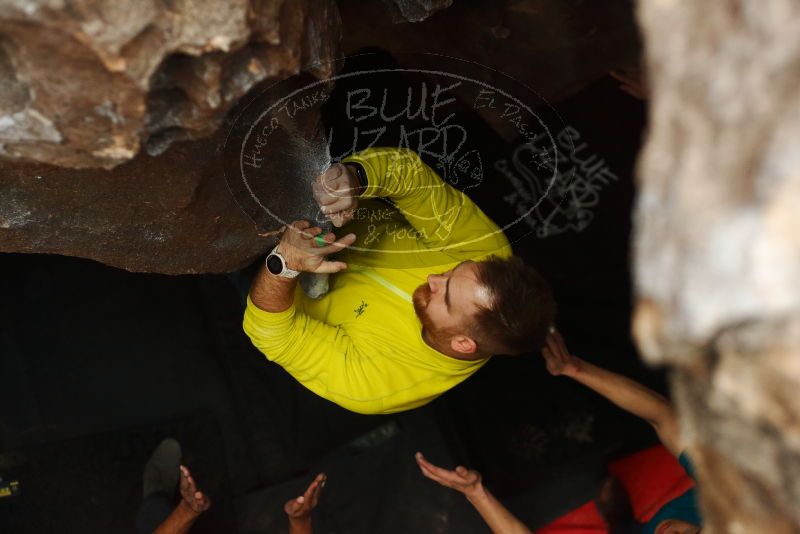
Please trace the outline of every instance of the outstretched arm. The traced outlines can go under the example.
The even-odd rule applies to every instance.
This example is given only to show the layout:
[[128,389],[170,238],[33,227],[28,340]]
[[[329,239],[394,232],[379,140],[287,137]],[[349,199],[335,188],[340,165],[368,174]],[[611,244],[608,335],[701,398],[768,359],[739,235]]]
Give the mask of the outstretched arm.
[[[350,234],[338,240],[333,233],[322,234],[321,228],[313,227],[308,221],[296,221],[287,227],[278,246],[278,250],[285,260],[288,267],[296,271],[315,273],[334,273],[346,268],[344,262],[330,261],[326,260],[326,256],[339,251],[355,242],[355,235]],[[283,312],[292,306],[296,280],[273,275],[263,266],[252,284],[249,297],[252,303],[263,311],[274,313]],[[325,246],[319,246],[316,236],[321,236]]]
[[[363,391],[371,383],[363,378],[363,368],[359,363],[359,356],[351,339],[343,329],[314,319],[294,306],[295,280],[279,277],[262,268],[251,288],[243,320],[243,328],[255,347],[270,360],[280,365],[300,382],[314,392],[353,411],[367,412],[380,410],[380,403],[367,401],[374,396],[371,391]],[[290,268],[297,271],[318,272],[334,272],[347,267],[343,262],[325,260],[324,256],[352,243],[355,236],[351,234],[335,242],[333,234],[324,235],[326,246],[320,248],[313,236],[320,232],[320,228],[312,228],[307,221],[292,223],[285,233],[278,248]],[[341,380],[340,376],[346,376],[349,380]]]
[[654,391],[622,375],[603,369],[570,354],[559,332],[553,331],[548,335],[546,347],[542,350],[548,370],[551,374],[568,376],[597,392],[621,408],[645,420],[654,427],[662,443],[673,455],[678,456],[681,450],[678,427],[675,413],[668,400]]
[[312,529],[311,512],[317,506],[322,489],[325,485],[326,477],[325,473],[319,473],[310,484],[302,496],[288,500],[283,508],[288,517],[290,526],[289,534],[312,534]]
[[188,469],[184,466],[180,466],[180,491],[182,499],[171,513],[156,529],[153,534],[183,534],[187,533],[200,515],[210,507],[211,501],[208,496],[198,489],[192,476]]
[[[494,222],[486,216],[468,196],[447,183],[414,152],[407,149],[385,148],[370,148],[346,158],[343,163],[357,163],[364,168],[367,180],[366,187],[359,191],[362,198],[385,198],[391,200],[408,222],[417,232],[426,248],[457,254],[460,259],[469,259],[488,254],[510,254],[510,246],[506,237]],[[355,182],[351,180],[350,189],[355,189]]]
[[415,456],[417,462],[423,475],[441,485],[461,492],[475,508],[490,528],[494,534],[530,534],[531,530],[521,522],[483,486],[480,474],[474,470],[469,470],[462,466],[458,466],[454,471],[446,470],[429,463],[419,451]]

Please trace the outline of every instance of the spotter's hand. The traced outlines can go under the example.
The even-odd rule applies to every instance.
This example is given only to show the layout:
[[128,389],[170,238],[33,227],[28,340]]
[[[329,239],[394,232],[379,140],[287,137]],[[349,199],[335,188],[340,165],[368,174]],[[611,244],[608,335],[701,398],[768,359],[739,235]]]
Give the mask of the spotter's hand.
[[327,261],[325,256],[339,251],[353,244],[356,239],[355,234],[349,234],[337,240],[333,233],[323,234],[321,228],[312,226],[308,221],[296,221],[286,227],[279,245],[279,251],[284,258],[289,268],[297,271],[315,273],[334,273],[342,270],[347,267],[346,263],[339,261]]
[[435,481],[441,485],[458,491],[469,497],[474,496],[482,490],[482,478],[479,472],[468,469],[462,466],[458,466],[453,470],[446,470],[431,463],[423,456],[421,452],[416,452],[415,458],[420,469],[423,475],[428,478]]
[[315,200],[318,204],[322,213],[328,217],[335,227],[340,227],[352,219],[358,204],[358,197],[361,191],[358,178],[352,167],[337,162],[317,178],[312,185],[312,193]]
[[542,350],[542,355],[545,361],[548,372],[554,376],[564,375],[569,376],[575,376],[580,370],[580,360],[569,352],[563,338],[558,330],[553,327],[547,337],[546,345]]
[[313,509],[317,506],[322,489],[325,485],[326,477],[325,473],[319,473],[307,488],[303,495],[285,502],[284,510],[291,520],[301,519],[309,517]]
[[198,489],[194,480],[188,468],[182,465],[180,467],[180,482],[179,486],[182,499],[181,504],[187,507],[195,514],[199,514],[207,510],[211,505],[211,500],[207,495]]

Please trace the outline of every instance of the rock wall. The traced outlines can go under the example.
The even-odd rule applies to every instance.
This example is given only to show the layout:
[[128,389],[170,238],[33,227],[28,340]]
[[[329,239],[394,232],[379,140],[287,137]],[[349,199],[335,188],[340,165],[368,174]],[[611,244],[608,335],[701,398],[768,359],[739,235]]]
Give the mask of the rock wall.
[[640,348],[649,362],[670,365],[674,370],[672,382],[684,436],[699,470],[702,502],[709,532],[727,533],[746,532],[800,532],[800,361],[800,151],[800,4],[792,0],[690,2],[639,1],[639,19],[644,35],[652,104],[648,138],[639,165],[640,190],[635,217],[635,260],[638,300],[634,329]]
[[98,167],[112,168],[135,157],[144,147],[150,155],[160,154],[175,140],[200,138],[214,132],[232,105],[255,84],[266,79],[281,79],[294,72],[305,62],[337,56],[340,31],[337,9],[332,0],[178,0],[167,2],[152,0],[119,1],[115,0],[0,0],[0,79],[7,83],[0,84],[0,156],[75,168]]
[[[641,52],[638,30],[631,0],[606,0],[602,2],[581,2],[558,0],[457,0],[444,10],[431,12],[447,4],[447,0],[385,0],[381,2],[364,2],[360,0],[340,0],[339,5],[348,29],[343,33],[343,47],[346,53],[354,53],[363,47],[379,47],[391,53],[420,52],[445,55],[474,62],[496,69],[496,77],[481,80],[492,85],[507,75],[523,83],[554,104],[603,76],[610,70],[638,66]],[[428,18],[414,24],[394,24],[399,18],[385,17],[386,5],[404,6],[410,13],[414,6],[425,6]]]
[[638,42],[629,1],[615,0],[601,4],[539,0],[475,0],[391,0],[405,20],[430,17],[415,24],[394,24],[386,3],[357,0],[155,0],[0,0],[0,173],[0,251],[54,253],[88,258],[130,270],[173,274],[229,271],[242,267],[264,252],[269,243],[237,206],[225,186],[221,151],[234,105],[248,95],[318,60],[322,66],[316,74],[324,78],[330,58],[339,57],[340,36],[344,53],[353,53],[365,46],[378,46],[390,51],[424,51],[455,56],[492,66],[534,88],[550,101],[564,96],[638,56]]
[[126,269],[170,274],[231,271],[247,265],[270,244],[233,201],[225,182],[220,151],[227,131],[226,115],[250,88],[282,79],[318,61],[317,76],[328,76],[329,60],[338,57],[342,22],[334,0],[179,0],[174,2],[97,0],[62,2],[0,0],[0,81],[0,143],[0,227],[0,251],[54,253],[85,257]]
[[435,12],[448,7],[452,5],[453,0],[383,0],[384,5],[388,8],[395,23],[410,22],[419,22],[432,16]]
[[200,140],[176,143],[160,156],[153,157],[143,153],[113,170],[95,169],[73,170],[44,164],[16,163],[4,165],[0,177],[0,250],[63,254],[89,258],[128,270],[177,274],[232,271],[243,267],[268,248],[271,241],[259,235],[256,227],[237,205],[228,190],[223,171],[220,134]]

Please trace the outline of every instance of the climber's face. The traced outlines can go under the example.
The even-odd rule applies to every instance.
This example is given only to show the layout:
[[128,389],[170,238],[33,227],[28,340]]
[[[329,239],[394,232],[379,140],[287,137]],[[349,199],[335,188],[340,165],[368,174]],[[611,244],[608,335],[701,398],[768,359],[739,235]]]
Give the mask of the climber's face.
[[443,346],[465,355],[473,355],[477,349],[477,343],[468,335],[472,319],[481,307],[491,307],[491,294],[478,280],[478,267],[474,261],[464,261],[446,272],[428,275],[426,283],[420,285],[413,294],[414,308],[422,324],[424,338],[430,339]]

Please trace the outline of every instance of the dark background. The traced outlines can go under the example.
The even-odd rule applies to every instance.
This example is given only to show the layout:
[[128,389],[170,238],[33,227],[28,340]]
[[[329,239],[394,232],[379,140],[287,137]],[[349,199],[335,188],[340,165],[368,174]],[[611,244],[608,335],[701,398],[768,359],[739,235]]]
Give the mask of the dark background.
[[[167,276],[124,272],[89,261],[67,257],[4,254],[0,263],[0,478],[20,481],[21,495],[0,500],[0,532],[130,532],[141,497],[141,473],[148,456],[161,439],[170,435],[182,442],[185,458],[200,484],[214,499],[212,510],[196,526],[218,532],[277,532],[287,529],[281,507],[322,469],[330,478],[315,518],[318,532],[487,532],[462,496],[421,477],[412,456],[417,449],[448,469],[459,463],[481,470],[487,485],[532,527],[539,526],[593,497],[607,460],[656,441],[648,427],[580,385],[547,374],[539,354],[495,358],[474,376],[424,408],[395,416],[360,416],[345,411],[305,390],[279,367],[264,360],[241,331],[242,306],[231,278],[223,275]],[[554,288],[559,308],[557,323],[573,353],[664,391],[663,375],[641,366],[629,336],[631,298],[629,252],[634,163],[644,123],[644,106],[606,77],[555,106],[565,123],[578,129],[592,151],[602,157],[620,179],[603,187],[588,228],[541,238],[519,227],[509,233],[517,253],[541,270]],[[481,190],[472,197],[492,218],[507,216],[501,190]],[[474,127],[499,158],[507,158],[518,141],[504,142],[475,116]]]

